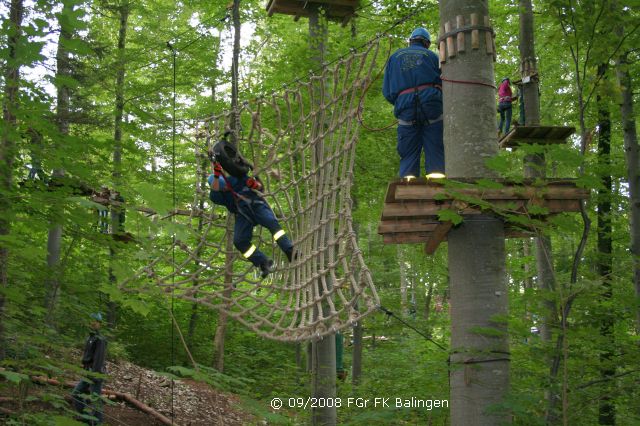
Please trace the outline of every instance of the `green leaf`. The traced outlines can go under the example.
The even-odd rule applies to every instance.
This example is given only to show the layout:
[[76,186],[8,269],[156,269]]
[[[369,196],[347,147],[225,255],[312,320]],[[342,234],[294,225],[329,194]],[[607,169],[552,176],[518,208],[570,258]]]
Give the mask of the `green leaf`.
[[438,212],[438,219],[443,222],[449,221],[456,225],[462,222],[463,221],[463,217],[456,212],[452,210],[448,209],[443,209]]
[[504,187],[504,185],[499,182],[492,180],[484,178],[480,179],[476,182],[477,186],[481,188],[494,189],[499,189]]
[[68,200],[88,209],[96,209],[100,211],[104,211],[108,209],[103,205],[95,202],[94,202],[83,197],[69,197]]
[[77,421],[71,418],[57,415],[59,416],[53,416],[54,425],[57,426],[81,426],[85,424],[85,423]]
[[141,182],[135,186],[135,188],[145,200],[145,204],[156,211],[157,214],[164,215],[168,213],[172,209],[173,203],[171,196],[167,191],[154,184],[146,182]]
[[30,381],[29,376],[28,376],[24,374],[14,372],[6,370],[0,370],[0,376],[2,376],[7,380],[13,383],[19,384],[20,382],[25,381]]

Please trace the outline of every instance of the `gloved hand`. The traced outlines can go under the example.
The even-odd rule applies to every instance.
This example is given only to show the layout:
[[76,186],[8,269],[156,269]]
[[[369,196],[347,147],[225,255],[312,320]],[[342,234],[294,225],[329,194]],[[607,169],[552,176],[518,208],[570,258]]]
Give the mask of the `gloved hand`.
[[247,186],[251,189],[257,190],[261,190],[262,189],[262,185],[257,179],[250,177],[249,177],[246,182]]
[[218,162],[214,162],[216,163],[213,163],[214,176],[219,177],[223,174],[223,170],[221,164]]

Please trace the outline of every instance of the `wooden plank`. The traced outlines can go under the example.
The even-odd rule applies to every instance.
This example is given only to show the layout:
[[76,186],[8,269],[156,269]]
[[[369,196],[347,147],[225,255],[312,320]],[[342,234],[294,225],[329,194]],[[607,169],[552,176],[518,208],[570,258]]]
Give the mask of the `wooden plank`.
[[[266,7],[267,13],[271,16],[275,13],[288,14],[298,17],[302,16],[309,17],[309,10],[306,6],[308,2],[296,0],[271,0]],[[312,3],[325,4],[324,10],[328,19],[344,19],[353,15],[358,4],[357,0],[320,0]]]
[[[428,219],[437,217],[438,212],[444,209],[452,209],[462,215],[470,215],[481,214],[482,210],[473,206],[458,208],[452,208],[453,202],[433,203],[422,201],[407,201],[402,203],[385,204],[382,215],[382,220],[388,220],[395,217],[403,218],[414,217]],[[539,199],[534,202],[525,203],[521,200],[507,201],[509,200],[493,200],[491,203],[494,209],[511,211],[520,209],[523,205],[525,209],[529,206],[538,206],[548,209],[549,214],[564,212],[576,212],[580,210],[580,200],[563,200],[553,199],[549,200]]]
[[501,139],[499,143],[501,148],[513,147],[519,144],[530,144],[534,143],[541,144],[557,144],[566,143],[566,139],[575,132],[575,127],[553,126],[517,126]]
[[[479,35],[479,31],[478,29],[474,29],[471,33],[471,39],[472,49],[475,50],[479,49],[480,43]],[[473,27],[477,27],[479,23],[478,13],[472,13],[471,16],[471,26]]]
[[[486,47],[486,53],[489,54],[493,55],[494,51],[493,44],[493,38],[491,32],[487,31],[485,31]],[[486,27],[490,27],[491,25],[489,16],[484,16],[484,26]]]
[[431,232],[427,233],[416,233],[384,234],[383,239],[384,244],[400,244],[423,243],[428,242],[431,237]]
[[439,224],[437,228],[432,233],[431,237],[425,245],[425,253],[430,255],[434,253],[439,245],[445,238],[452,226],[451,222],[447,221]]
[[[447,53],[449,58],[455,57],[456,53],[454,45],[454,40],[452,36],[448,36],[446,39],[447,47]],[[451,29],[451,24],[448,20],[444,25],[445,25],[445,33],[449,33]]]
[[395,200],[435,200],[436,196],[443,195],[447,197],[442,201],[448,201],[451,197],[447,194],[459,194],[463,196],[469,196],[485,200],[527,200],[533,198],[558,199],[585,199],[589,197],[589,191],[586,189],[567,186],[558,186],[550,185],[546,187],[505,187],[497,189],[466,188],[454,189],[447,189],[443,187],[437,187],[422,185],[413,185],[409,186],[397,186],[395,193]]
[[392,181],[394,182],[390,182],[388,188],[387,193],[385,197],[385,203],[391,203],[396,201],[395,197],[396,187],[398,186],[398,182],[396,181]]
[[[457,35],[457,48],[458,52],[464,52],[465,50],[465,33],[460,31]],[[464,25],[464,17],[461,15],[457,15],[456,18],[456,25],[457,29],[461,29]]]
[[378,234],[392,233],[413,232],[430,232],[434,230],[440,222],[433,220],[417,218],[415,219],[382,220],[378,228]]

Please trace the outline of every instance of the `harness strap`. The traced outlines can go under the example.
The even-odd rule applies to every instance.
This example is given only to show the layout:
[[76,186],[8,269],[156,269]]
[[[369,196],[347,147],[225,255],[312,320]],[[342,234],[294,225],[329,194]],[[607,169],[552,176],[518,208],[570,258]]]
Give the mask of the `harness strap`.
[[442,88],[440,84],[432,83],[426,83],[421,85],[414,87],[406,89],[400,92],[399,95],[407,94],[411,93],[415,93],[428,88],[433,87],[441,91],[443,89]]
[[428,120],[420,121],[417,120],[409,121],[398,119],[398,125],[405,126],[412,126],[418,124],[424,124],[429,125],[443,120],[443,115],[441,114],[440,116],[432,120]]

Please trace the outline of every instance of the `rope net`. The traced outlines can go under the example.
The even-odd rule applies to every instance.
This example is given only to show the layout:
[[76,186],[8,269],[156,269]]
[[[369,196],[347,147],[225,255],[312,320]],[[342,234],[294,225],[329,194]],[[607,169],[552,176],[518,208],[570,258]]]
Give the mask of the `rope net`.
[[[317,73],[307,81],[284,87],[283,92],[242,104],[236,109],[196,122],[197,182],[190,217],[184,224],[188,231],[180,233],[171,247],[122,284],[126,288],[142,281],[159,285],[179,298],[221,310],[263,337],[284,341],[296,341],[325,336],[351,325],[378,307],[379,299],[357,243],[352,221],[352,202],[350,194],[359,126],[356,120],[359,106],[379,56],[380,42],[376,40],[360,51],[355,52]],[[255,227],[252,243],[275,261],[275,271],[262,280],[258,271],[233,246],[233,216],[226,208],[209,202],[207,161],[201,146],[218,141],[228,128],[236,128],[236,143],[239,150],[254,166],[253,175],[261,178],[264,185],[262,193],[295,246],[295,257],[290,263],[275,244],[268,230],[260,226]]]

